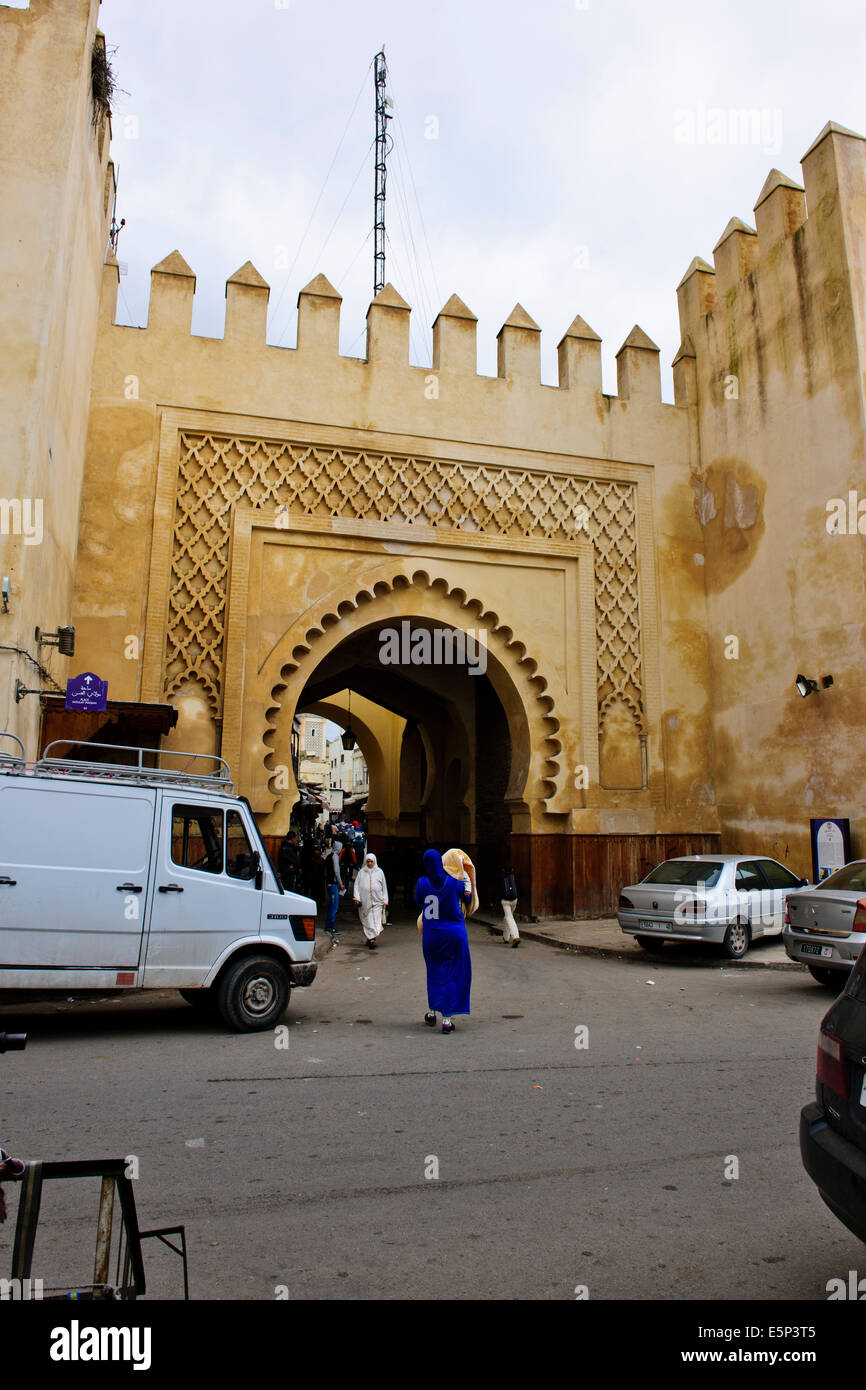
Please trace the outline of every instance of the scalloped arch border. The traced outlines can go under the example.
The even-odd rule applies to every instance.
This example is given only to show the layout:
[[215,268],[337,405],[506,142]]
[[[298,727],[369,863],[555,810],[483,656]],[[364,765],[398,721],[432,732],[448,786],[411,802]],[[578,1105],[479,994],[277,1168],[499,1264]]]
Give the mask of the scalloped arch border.
[[[333,593],[315,604],[319,614],[309,622],[302,641],[295,644],[287,661],[282,662],[278,679],[270,688],[270,703],[265,711],[266,725],[263,741],[269,749],[264,761],[266,769],[274,753],[270,745],[276,735],[276,721],[282,710],[281,694],[285,691],[288,679],[299,671],[314,652],[315,644],[330,629],[356,612],[366,603],[373,603],[394,591],[410,589],[426,589],[457,605],[461,613],[472,614],[475,620],[470,626],[483,627],[489,635],[488,648],[512,682],[520,698],[530,727],[528,702],[521,693],[516,673],[530,689],[544,733],[540,774],[540,800],[545,804],[556,796],[561,778],[562,743],[559,737],[560,722],[554,711],[554,699],[547,693],[549,682],[538,671],[538,662],[528,654],[525,644],[515,637],[513,629],[480,599],[469,596],[465,590],[441,577],[433,577],[426,569],[398,570],[388,578],[381,577],[361,586],[352,594],[336,601]],[[493,639],[498,641],[506,660],[492,646]]]

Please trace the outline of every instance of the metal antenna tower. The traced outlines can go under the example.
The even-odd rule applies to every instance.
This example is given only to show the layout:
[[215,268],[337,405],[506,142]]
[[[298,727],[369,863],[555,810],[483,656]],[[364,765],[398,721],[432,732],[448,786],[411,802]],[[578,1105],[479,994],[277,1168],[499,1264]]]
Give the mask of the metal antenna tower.
[[386,159],[390,148],[387,123],[391,118],[388,109],[392,104],[385,90],[387,74],[384,48],[375,56],[374,65],[376,132],[375,149],[374,243],[374,281],[373,294],[375,298],[385,286],[385,207],[386,185]]

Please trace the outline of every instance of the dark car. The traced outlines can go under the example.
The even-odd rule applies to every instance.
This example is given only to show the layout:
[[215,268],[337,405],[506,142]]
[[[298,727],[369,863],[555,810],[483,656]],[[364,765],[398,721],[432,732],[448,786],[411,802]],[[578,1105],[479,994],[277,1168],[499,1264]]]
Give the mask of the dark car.
[[817,1060],[816,1101],[802,1109],[800,1124],[800,1147],[803,1164],[826,1204],[842,1222],[862,1240],[866,1241],[866,951],[864,947],[847,981],[846,988],[823,1019],[819,1035]]

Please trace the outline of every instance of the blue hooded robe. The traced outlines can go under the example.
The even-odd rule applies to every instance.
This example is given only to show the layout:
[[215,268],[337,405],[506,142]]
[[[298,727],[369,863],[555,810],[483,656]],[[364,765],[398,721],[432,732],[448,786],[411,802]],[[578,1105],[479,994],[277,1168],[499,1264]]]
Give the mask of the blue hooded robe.
[[445,871],[439,851],[431,849],[424,854],[423,861],[425,873],[416,883],[415,900],[423,915],[422,948],[427,968],[428,1009],[438,1011],[445,1017],[470,1013],[471,963],[467,931],[460,904],[471,902],[471,889]]

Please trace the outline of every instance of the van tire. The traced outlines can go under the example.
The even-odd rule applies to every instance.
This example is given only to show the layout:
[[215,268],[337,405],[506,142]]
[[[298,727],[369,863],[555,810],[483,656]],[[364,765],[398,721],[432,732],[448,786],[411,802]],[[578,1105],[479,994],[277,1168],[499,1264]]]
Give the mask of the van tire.
[[220,1015],[229,1027],[238,1032],[260,1031],[273,1027],[285,1012],[288,1005],[291,988],[285,968],[271,956],[243,957],[228,968],[218,983],[216,1001]]

